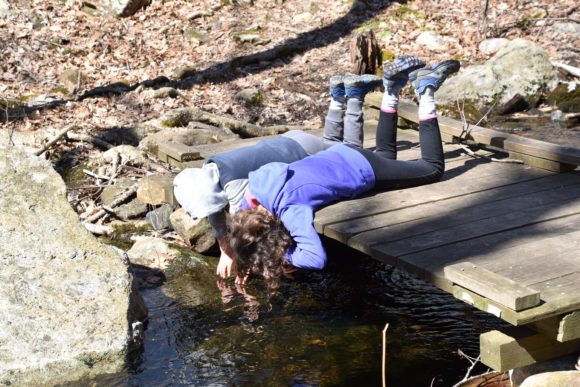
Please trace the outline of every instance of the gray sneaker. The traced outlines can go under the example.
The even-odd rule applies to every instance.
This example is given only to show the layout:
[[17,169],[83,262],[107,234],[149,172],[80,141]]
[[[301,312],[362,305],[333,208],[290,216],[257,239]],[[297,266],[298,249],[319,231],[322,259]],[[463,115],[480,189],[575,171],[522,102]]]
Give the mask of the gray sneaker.
[[401,55],[392,62],[384,63],[382,71],[383,77],[383,82],[384,86],[387,90],[391,90],[396,87],[404,87],[409,78],[409,73],[425,66],[425,63],[417,57],[408,55]]
[[456,60],[448,60],[432,66],[419,69],[409,74],[409,79],[412,79],[412,84],[417,94],[422,94],[426,87],[430,86],[437,90],[442,84],[448,76],[456,72],[460,69],[460,62]]

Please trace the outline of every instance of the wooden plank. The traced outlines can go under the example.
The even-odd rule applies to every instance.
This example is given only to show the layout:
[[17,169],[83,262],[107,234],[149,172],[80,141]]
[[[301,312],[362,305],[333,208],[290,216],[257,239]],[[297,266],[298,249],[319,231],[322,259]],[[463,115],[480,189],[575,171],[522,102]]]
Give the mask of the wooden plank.
[[[325,228],[325,235],[348,244],[352,247],[358,249],[360,244],[372,245],[379,241],[383,243],[397,240],[438,230],[445,226],[465,224],[475,220],[496,215],[505,214],[508,209],[512,212],[543,204],[558,201],[563,197],[570,197],[571,193],[568,189],[575,189],[580,196],[580,177],[574,174],[562,174],[545,177],[539,182],[535,180],[496,188],[463,196],[445,199],[375,215],[330,225]],[[558,191],[561,195],[553,194]]]
[[[481,144],[490,145],[499,148],[545,159],[567,164],[580,165],[580,149],[553,144],[516,135],[496,131],[478,126],[471,125],[470,139]],[[439,125],[442,133],[446,133],[452,136],[460,136],[463,124],[459,121],[444,117],[439,117]],[[398,115],[413,122],[418,120],[417,112],[418,108],[415,104],[405,101],[399,101]],[[380,106],[381,94],[373,93],[367,95],[366,100],[367,104],[376,106]]]
[[[494,315],[516,326],[526,325],[553,317],[567,313],[576,311],[580,309],[580,294],[567,295],[549,303],[543,303],[535,307],[520,311],[515,311],[487,298],[462,287],[454,284],[448,291],[457,299],[467,303],[480,310]],[[449,283],[449,281],[443,278],[443,280]]]
[[524,286],[528,286],[539,282],[548,281],[571,273],[580,271],[580,262],[578,250],[555,255],[548,252],[544,255],[536,256],[521,262],[520,264],[506,267],[494,272],[503,276],[510,278]]
[[536,235],[520,239],[518,244],[505,248],[493,253],[479,254],[475,254],[469,259],[473,262],[491,271],[498,272],[507,268],[525,265],[526,260],[541,257],[546,258],[547,254],[556,255],[564,253],[577,252],[580,248],[580,230],[566,233],[557,233],[553,235],[538,236]]
[[576,294],[580,294],[580,273],[577,272],[571,273],[561,277],[529,285],[532,288],[540,291],[541,297],[545,302],[552,302],[563,297],[565,297]]
[[[435,231],[400,239],[396,241],[384,243],[373,243],[394,256],[402,256],[466,240],[478,238],[487,235],[497,233],[562,217],[580,214],[580,201],[576,201],[564,206],[559,201],[524,209],[514,212],[510,212],[497,216],[476,220],[470,223],[446,227],[446,219],[440,219],[441,228]],[[573,195],[578,193],[567,192]]]
[[550,160],[528,155],[519,152],[511,151],[509,153],[509,157],[513,159],[521,160],[527,165],[537,168],[545,169],[551,171],[559,173],[571,171],[575,169],[576,165],[557,162],[557,161]]
[[538,305],[540,302],[540,292],[534,290],[520,285],[514,281],[468,262],[457,263],[444,268],[445,277],[452,282],[512,309],[518,311]]
[[182,143],[167,142],[159,143],[158,149],[158,153],[162,153],[178,161],[191,161],[200,158],[200,152],[196,151],[194,147],[188,146]]
[[532,323],[530,327],[543,335],[559,342],[566,342],[580,338],[580,311],[576,311],[565,315],[553,317],[552,318]]
[[477,161],[465,163],[461,160],[462,165],[457,165],[457,171],[447,171],[442,181],[433,184],[404,189],[394,190],[378,193],[373,191],[356,199],[340,202],[320,210],[316,213],[314,224],[318,231],[322,232],[325,226],[330,224],[385,212],[393,209],[407,207],[431,201],[436,201],[444,199],[487,190],[491,188],[539,178],[552,173],[542,170],[522,167],[522,165],[481,163]]
[[580,340],[576,340],[562,343],[523,327],[511,327],[501,331],[492,331],[480,335],[480,351],[482,363],[500,372],[521,367],[550,359],[572,353],[580,349]]

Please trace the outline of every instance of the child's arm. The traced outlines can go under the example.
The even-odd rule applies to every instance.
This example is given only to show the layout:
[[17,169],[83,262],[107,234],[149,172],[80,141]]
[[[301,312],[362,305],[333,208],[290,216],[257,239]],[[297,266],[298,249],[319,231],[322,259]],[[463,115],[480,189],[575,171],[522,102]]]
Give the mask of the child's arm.
[[287,258],[292,265],[300,268],[317,269],[321,269],[325,266],[326,260],[326,253],[323,247],[318,234],[313,226],[313,213],[311,208],[307,206],[297,205],[290,205],[281,217],[282,221],[297,245],[288,250],[287,254]]

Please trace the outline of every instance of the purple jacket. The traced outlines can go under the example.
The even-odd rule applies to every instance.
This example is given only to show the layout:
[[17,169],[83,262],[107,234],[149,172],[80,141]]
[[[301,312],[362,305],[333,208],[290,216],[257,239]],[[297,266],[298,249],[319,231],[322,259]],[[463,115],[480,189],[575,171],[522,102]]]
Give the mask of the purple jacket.
[[[261,205],[280,218],[297,245],[287,252],[287,259],[293,265],[301,268],[322,269],[326,261],[326,254],[313,224],[314,211],[335,201],[353,198],[373,188],[375,184],[375,175],[369,163],[360,152],[345,145],[337,145],[326,150],[290,164],[270,163],[249,174],[249,190]],[[240,208],[250,208],[249,203],[244,199]]]

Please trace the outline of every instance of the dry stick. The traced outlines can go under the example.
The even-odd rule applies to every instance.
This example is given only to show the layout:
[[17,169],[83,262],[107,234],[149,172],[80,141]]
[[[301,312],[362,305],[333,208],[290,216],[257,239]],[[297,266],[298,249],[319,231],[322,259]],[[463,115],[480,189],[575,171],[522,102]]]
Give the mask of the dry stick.
[[107,212],[112,212],[114,207],[116,207],[122,203],[134,194],[137,190],[137,184],[135,184],[126,191],[120,195],[108,206],[103,206],[103,208],[96,213],[87,218],[84,223],[92,223],[96,221],[103,216],[107,214]]
[[111,177],[110,177],[92,172],[88,170],[84,169],[83,168],[83,173],[84,173],[92,177],[97,179],[110,180],[113,178]]
[[39,156],[58,141],[61,137],[65,136],[69,130],[76,126],[73,125],[66,128],[62,130],[52,139],[48,142],[39,150],[34,153],[37,156]]
[[387,322],[382,332],[382,387],[386,387],[386,333],[389,326],[389,322],[388,324]]
[[[471,130],[470,126],[466,119],[464,109],[464,100],[462,100],[462,107],[459,106],[459,100],[457,100],[456,103],[461,116],[461,118],[463,125],[462,131],[459,137],[458,145],[466,152],[468,156],[475,158],[482,158],[494,162],[511,163],[524,164],[523,160],[519,160],[510,158],[503,159],[499,159],[492,157],[483,155],[479,155],[474,152],[466,145],[462,142],[464,134],[466,138],[470,134]],[[491,111],[495,105],[495,102],[482,117],[478,121],[474,126],[478,126],[487,116]]]
[[94,136],[87,134],[72,133],[68,133],[67,136],[68,139],[76,141],[87,142],[92,144],[101,148],[110,149],[114,147],[115,146],[111,144]]

